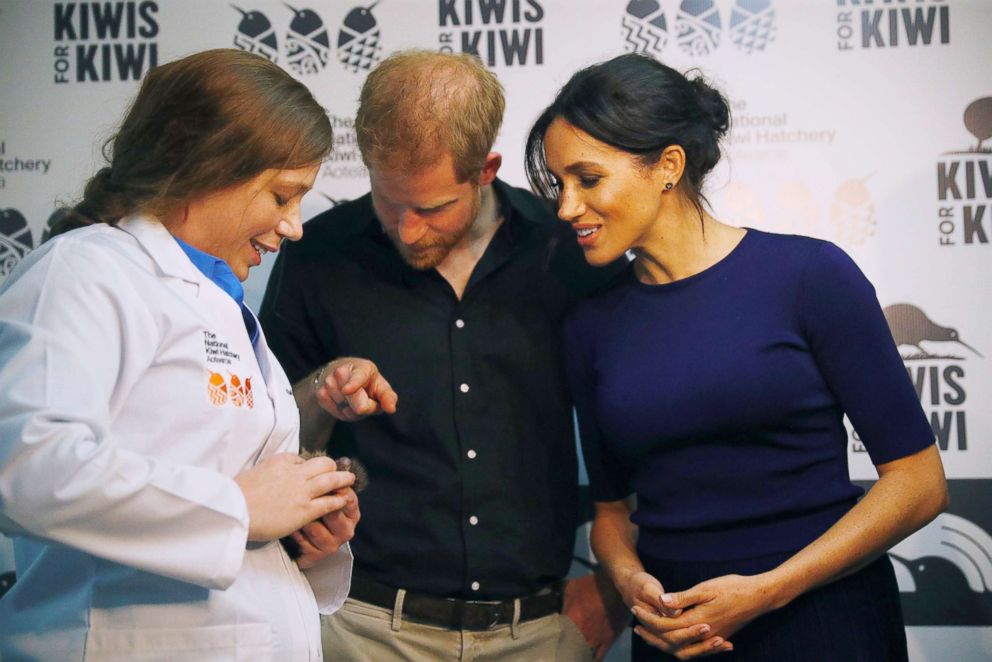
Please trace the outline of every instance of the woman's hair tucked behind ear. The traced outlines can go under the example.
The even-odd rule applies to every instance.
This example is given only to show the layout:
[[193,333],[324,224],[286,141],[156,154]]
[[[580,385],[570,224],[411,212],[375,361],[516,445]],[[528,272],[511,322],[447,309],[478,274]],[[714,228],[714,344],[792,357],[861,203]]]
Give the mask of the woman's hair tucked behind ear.
[[103,146],[108,163],[87,182],[82,198],[66,221],[69,226],[98,222],[114,223],[124,215],[138,212],[162,215],[195,197],[241,183],[270,168],[296,168],[321,162],[331,150],[334,136],[326,113],[306,87],[267,59],[235,49],[216,49],[192,55],[150,70],[115,136]]
[[657,162],[665,148],[677,144],[686,151],[686,165],[680,185],[682,192],[702,215],[702,186],[704,178],[718,162],[721,154],[720,141],[730,128],[729,106],[724,96],[698,75],[691,78],[649,57],[638,54],[626,54],[578,71],[563,87],[552,104],[542,113],[529,133],[525,153],[527,175],[533,189],[545,198],[555,198],[557,193],[544,158],[544,136],[551,123],[559,117],[601,142],[636,156],[647,166]]

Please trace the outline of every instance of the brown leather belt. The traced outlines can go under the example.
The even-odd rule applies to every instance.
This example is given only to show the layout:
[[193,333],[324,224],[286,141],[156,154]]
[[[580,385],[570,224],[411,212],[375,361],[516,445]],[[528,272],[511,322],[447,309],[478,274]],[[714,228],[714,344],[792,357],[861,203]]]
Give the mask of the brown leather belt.
[[[424,593],[406,592],[403,599],[402,610],[404,616],[428,624],[455,630],[487,630],[501,624],[512,623],[514,616],[514,600],[494,601],[473,601],[439,597]],[[521,597],[519,622],[524,622],[560,612],[563,600],[561,586],[556,584],[538,593]],[[349,597],[364,602],[386,609],[395,609],[397,589],[379,583],[356,575],[352,579]]]

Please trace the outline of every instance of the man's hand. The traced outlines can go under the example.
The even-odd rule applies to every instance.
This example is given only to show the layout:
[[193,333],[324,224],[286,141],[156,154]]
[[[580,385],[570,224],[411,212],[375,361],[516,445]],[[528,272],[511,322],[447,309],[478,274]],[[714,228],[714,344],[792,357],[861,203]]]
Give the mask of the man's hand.
[[320,369],[315,379],[314,388],[316,399],[320,406],[337,420],[353,422],[369,416],[385,412],[390,414],[395,413],[398,397],[386,379],[382,376],[374,363],[366,359],[351,357],[344,357],[332,361]]
[[601,661],[630,620],[630,614],[618,593],[604,573],[599,572],[571,579],[565,584],[563,613],[571,619],[583,634],[586,640],[593,649],[596,662]]
[[342,545],[350,540],[353,536],[360,517],[359,502],[356,494],[352,488],[341,490],[337,494],[345,498],[344,508],[332,512],[294,532],[292,536],[299,546],[302,554],[296,561],[300,569],[306,569],[314,566],[326,557],[336,553]]

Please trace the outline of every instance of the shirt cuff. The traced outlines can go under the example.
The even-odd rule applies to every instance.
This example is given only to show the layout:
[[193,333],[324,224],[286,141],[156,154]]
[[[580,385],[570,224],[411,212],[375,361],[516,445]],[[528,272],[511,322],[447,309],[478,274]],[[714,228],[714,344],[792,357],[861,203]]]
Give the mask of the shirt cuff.
[[349,593],[352,573],[353,557],[350,549],[350,545],[346,543],[340,547],[336,553],[327,557],[315,566],[302,571],[310,584],[317,603],[319,612],[324,615],[330,615],[339,609],[343,604]]

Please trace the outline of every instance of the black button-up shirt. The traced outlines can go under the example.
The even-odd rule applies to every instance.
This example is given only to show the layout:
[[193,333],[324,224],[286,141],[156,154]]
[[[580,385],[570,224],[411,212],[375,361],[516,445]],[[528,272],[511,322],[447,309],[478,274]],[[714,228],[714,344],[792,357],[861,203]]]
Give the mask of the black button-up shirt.
[[473,272],[461,300],[436,270],[418,271],[406,265],[380,227],[368,195],[325,212],[306,223],[303,240],[285,246],[276,263],[261,310],[261,320],[270,345],[294,383],[336,356],[355,356],[372,359],[399,395],[398,412],[351,423],[337,422],[331,440],[331,454],[358,457],[368,469],[370,482],[361,496],[362,519],[352,544],[357,571],[384,584],[437,595],[475,599],[498,599],[524,595],[567,575],[577,522],[577,465],[570,398],[567,394],[560,354],[560,322],[568,307],[580,297],[602,286],[614,270],[589,268],[569,226],[557,221],[531,194],[496,181],[494,187],[504,219]]

